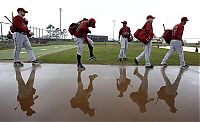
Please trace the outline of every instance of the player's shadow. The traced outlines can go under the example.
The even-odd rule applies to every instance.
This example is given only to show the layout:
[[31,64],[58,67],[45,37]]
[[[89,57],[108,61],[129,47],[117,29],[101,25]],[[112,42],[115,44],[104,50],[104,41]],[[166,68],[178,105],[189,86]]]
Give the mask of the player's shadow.
[[150,101],[154,101],[154,98],[149,98],[148,95],[148,77],[149,71],[152,69],[146,68],[145,67],[145,72],[143,77],[138,71],[138,67],[136,67],[134,71],[134,75],[136,75],[141,81],[140,87],[139,87],[138,91],[134,92],[133,91],[130,95],[130,99],[131,97],[132,101],[138,105],[139,109],[140,112],[143,113],[147,111],[146,108],[146,104],[150,102]]
[[181,68],[180,68],[179,72],[175,81],[173,84],[171,83],[165,72],[166,68],[165,67],[161,67],[161,72],[164,80],[166,84],[164,85],[166,86],[162,86],[157,93],[157,98],[156,105],[159,99],[162,100],[164,100],[167,105],[168,106],[171,113],[176,113],[177,109],[175,106],[175,99],[178,93],[177,91],[180,83],[181,78],[183,74],[183,72],[187,69]]
[[72,97],[70,101],[72,109],[73,108],[78,108],[83,111],[84,114],[88,114],[90,116],[94,116],[95,112],[95,109],[90,107],[89,99],[93,90],[93,83],[94,79],[99,75],[94,74],[89,76],[89,84],[87,89],[83,89],[83,85],[82,81],[81,76],[82,71],[78,71],[77,81],[78,85],[77,91],[74,97]]
[[119,77],[116,81],[118,81],[116,83],[117,89],[119,92],[118,97],[123,97],[123,93],[126,92],[129,85],[133,87],[130,83],[131,83],[131,80],[126,77],[126,69],[123,65],[123,67],[119,67],[120,76]]
[[21,73],[20,67],[15,67],[16,77],[16,79],[18,83],[18,90],[17,101],[19,102],[17,106],[14,108],[16,111],[20,104],[20,106],[22,111],[26,112],[27,117],[28,116],[31,116],[36,112],[31,108],[34,104],[34,100],[38,98],[40,96],[36,95],[35,96],[36,89],[32,86],[34,85],[35,75],[37,68],[41,67],[39,66],[32,66],[32,69],[28,80],[26,84],[24,81]]

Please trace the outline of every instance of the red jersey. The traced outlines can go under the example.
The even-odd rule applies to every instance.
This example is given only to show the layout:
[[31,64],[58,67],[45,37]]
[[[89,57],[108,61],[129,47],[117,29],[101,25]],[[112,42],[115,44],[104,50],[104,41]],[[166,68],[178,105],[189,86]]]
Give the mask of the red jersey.
[[182,37],[184,29],[184,25],[181,23],[176,25],[175,25],[172,31],[172,39],[178,40],[182,40]]
[[152,39],[154,35],[153,31],[152,22],[147,21],[143,27],[142,29],[146,30],[147,33]]
[[87,35],[90,31],[87,25],[87,22],[89,21],[82,21],[78,27],[75,34],[74,35],[79,38],[85,37],[86,36],[87,38]]
[[18,15],[13,18],[13,23],[14,31],[17,32],[23,32],[28,34],[30,31],[27,26],[28,22],[26,19]]
[[124,27],[122,27],[119,32],[119,38],[122,34],[122,37],[128,38],[130,36],[131,32],[130,28],[126,26]]

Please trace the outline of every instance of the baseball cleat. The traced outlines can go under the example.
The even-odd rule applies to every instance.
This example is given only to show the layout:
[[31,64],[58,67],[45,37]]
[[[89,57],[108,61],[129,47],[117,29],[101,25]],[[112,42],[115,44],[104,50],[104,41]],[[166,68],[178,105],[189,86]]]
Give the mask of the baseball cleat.
[[134,59],[136,65],[140,64],[138,63],[140,62],[136,60],[138,59]]
[[98,75],[96,74],[92,74],[94,75],[90,75],[89,78],[90,80],[94,80]]
[[21,67],[25,66],[24,65],[23,63],[19,62],[14,62],[14,66]]
[[168,66],[165,62],[165,64],[160,64],[164,67],[167,67]]
[[97,58],[94,56],[90,56],[92,57],[89,57],[90,62],[91,61],[95,61]]
[[189,68],[189,65],[186,64],[180,67],[185,69]]
[[77,68],[78,71],[84,71],[85,69],[86,68],[82,65],[78,65]]
[[34,60],[36,61],[32,61],[32,65],[39,65],[40,64],[38,60]]
[[153,68],[155,66],[151,64],[152,65],[146,65],[145,68]]
[[118,61],[122,61],[122,58],[118,58]]

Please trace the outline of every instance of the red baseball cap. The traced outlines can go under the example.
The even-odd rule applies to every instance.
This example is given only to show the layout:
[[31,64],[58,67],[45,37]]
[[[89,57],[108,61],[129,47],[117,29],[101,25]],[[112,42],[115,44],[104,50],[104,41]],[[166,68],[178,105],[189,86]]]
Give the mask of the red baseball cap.
[[27,11],[23,8],[19,8],[18,7],[17,12],[21,11],[25,13],[28,13],[28,11]]
[[154,19],[156,18],[151,15],[149,15],[145,18],[147,19],[151,18]]
[[127,21],[124,21],[120,23],[127,24]]
[[181,20],[181,22],[185,21],[189,21],[187,17],[182,17]]
[[97,21],[93,18],[91,18],[88,20],[91,25],[92,28],[96,28],[95,24],[96,22]]

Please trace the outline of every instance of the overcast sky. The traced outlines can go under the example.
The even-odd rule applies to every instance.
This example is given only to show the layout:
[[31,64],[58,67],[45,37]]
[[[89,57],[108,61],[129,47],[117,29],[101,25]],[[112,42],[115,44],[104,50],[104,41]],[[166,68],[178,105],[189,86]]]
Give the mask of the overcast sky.
[[132,28],[131,29],[133,34],[137,29],[142,27],[146,21],[146,16],[150,14],[156,17],[153,23],[154,32],[157,36],[161,36],[163,32],[162,24],[164,23],[167,28],[172,28],[176,24],[180,22],[181,17],[186,16],[190,21],[186,24],[184,33],[183,38],[200,38],[200,13],[199,15],[200,7],[200,0],[1,0],[0,15],[0,21],[8,22],[4,17],[5,15],[11,18],[11,12],[14,12],[14,15],[18,15],[16,10],[18,7],[22,7],[29,12],[25,17],[29,20],[29,25],[36,26],[42,28],[46,28],[50,24],[54,25],[55,27],[59,27],[59,8],[63,8],[62,15],[62,29],[65,28],[67,29],[69,25],[73,22],[77,22],[83,18],[90,18],[92,17],[96,19],[96,28],[91,30],[92,34],[99,35],[108,35],[111,39],[113,36],[113,20],[116,20],[115,27],[115,37],[117,40],[119,29],[123,26],[120,22],[125,20],[128,22],[128,26]]

